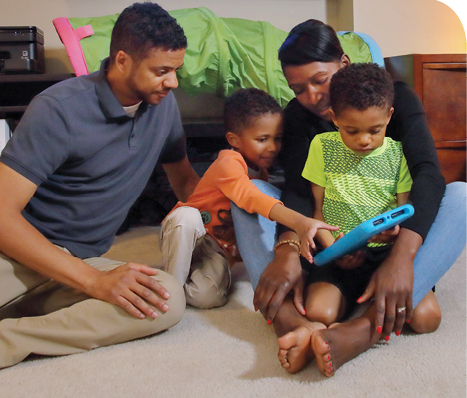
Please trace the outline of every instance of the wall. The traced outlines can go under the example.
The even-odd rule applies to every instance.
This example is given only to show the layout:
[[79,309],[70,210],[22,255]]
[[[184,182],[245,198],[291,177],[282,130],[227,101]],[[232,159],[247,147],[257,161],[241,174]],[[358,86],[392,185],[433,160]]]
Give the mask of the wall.
[[461,21],[451,8],[436,0],[353,0],[354,30],[364,32],[373,37],[381,47],[384,57],[416,53],[442,53],[466,53],[466,36]]
[[[447,5],[435,0],[236,0],[159,0],[159,4],[169,10],[203,6],[207,7],[221,17],[234,17],[268,21],[281,29],[288,31],[296,24],[310,17],[327,21],[337,30],[355,30],[370,34],[380,44],[384,57],[412,53],[459,53],[466,52],[466,38],[461,22],[455,13]],[[72,69],[63,46],[59,40],[51,21],[56,17],[79,17],[105,15],[117,13],[134,1],[130,0],[49,0],[45,2],[30,0],[0,0],[0,26],[35,25],[42,29],[45,35],[46,61],[47,72],[52,73],[72,72]]]
[[334,27],[335,30],[340,31],[354,31],[353,1],[354,0],[327,0],[327,23]]
[[[52,24],[52,20],[57,17],[81,17],[107,15],[121,12],[125,7],[135,2],[131,0],[49,0],[45,1],[29,0],[0,0],[0,26],[24,26],[35,25],[44,31],[46,58],[46,68],[48,73],[57,73],[72,72],[72,68],[65,51]],[[157,3],[168,10],[205,6],[221,17],[244,18],[254,20],[264,20],[283,30],[288,31],[298,23],[310,18],[326,20],[326,0],[186,0],[158,0]]]

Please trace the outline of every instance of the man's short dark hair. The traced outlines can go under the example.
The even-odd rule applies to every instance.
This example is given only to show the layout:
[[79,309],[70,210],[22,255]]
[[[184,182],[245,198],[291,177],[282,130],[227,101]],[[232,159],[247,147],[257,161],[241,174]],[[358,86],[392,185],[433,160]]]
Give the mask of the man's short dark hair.
[[241,134],[242,131],[250,126],[255,118],[268,114],[282,114],[282,109],[275,99],[267,93],[261,90],[254,88],[250,88],[246,89],[240,89],[235,92],[226,99],[224,110],[224,128],[226,132],[232,132],[236,134]]
[[119,51],[123,51],[128,54],[137,62],[145,58],[149,50],[155,48],[160,48],[166,51],[184,49],[187,47],[187,40],[182,28],[173,17],[168,14],[168,12],[155,3],[146,2],[144,3],[135,3],[122,11],[117,20],[112,31],[110,50],[110,56],[111,62],[114,62],[116,56]]
[[373,106],[380,108],[391,107],[394,100],[394,87],[392,79],[388,72],[379,65],[372,63],[359,63],[355,64],[351,64],[337,71],[332,77],[330,85],[330,100],[331,108],[336,116],[346,109],[351,108],[363,111]]

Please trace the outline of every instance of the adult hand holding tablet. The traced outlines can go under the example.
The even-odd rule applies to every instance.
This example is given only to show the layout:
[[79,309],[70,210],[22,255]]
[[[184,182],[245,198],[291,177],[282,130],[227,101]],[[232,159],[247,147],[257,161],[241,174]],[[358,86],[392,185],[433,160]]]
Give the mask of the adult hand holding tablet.
[[314,256],[314,263],[319,266],[324,265],[358,249],[365,245],[371,237],[397,225],[409,218],[414,214],[414,209],[412,205],[407,204],[386,212],[362,223],[326,249]]

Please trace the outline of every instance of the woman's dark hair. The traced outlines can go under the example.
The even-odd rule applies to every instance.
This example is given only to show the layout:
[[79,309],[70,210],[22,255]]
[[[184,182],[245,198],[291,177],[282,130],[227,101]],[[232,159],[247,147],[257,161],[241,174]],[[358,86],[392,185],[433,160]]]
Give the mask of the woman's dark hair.
[[122,11],[115,24],[112,31],[110,49],[110,59],[113,63],[117,54],[121,50],[128,54],[138,62],[144,59],[150,49],[156,48],[160,48],[166,51],[184,49],[187,47],[187,40],[183,30],[176,20],[168,14],[169,13],[155,3],[146,2],[144,3],[135,3]]
[[340,61],[344,53],[337,35],[332,27],[318,20],[310,19],[293,28],[284,42],[281,46],[278,53],[282,67],[290,65],[302,65],[314,62],[335,62]]
[[253,88],[249,88],[247,89],[240,89],[229,96],[226,100],[224,108],[224,128],[225,132],[232,132],[238,135],[246,128],[248,128],[254,119],[266,114],[282,114],[282,109],[275,99],[267,93],[259,89]]
[[337,116],[345,110],[350,108],[363,111],[371,107],[385,108],[389,109],[392,105],[394,100],[394,87],[392,79],[388,72],[382,67],[374,63],[355,63],[342,68],[333,75],[331,79],[329,91],[331,108]]

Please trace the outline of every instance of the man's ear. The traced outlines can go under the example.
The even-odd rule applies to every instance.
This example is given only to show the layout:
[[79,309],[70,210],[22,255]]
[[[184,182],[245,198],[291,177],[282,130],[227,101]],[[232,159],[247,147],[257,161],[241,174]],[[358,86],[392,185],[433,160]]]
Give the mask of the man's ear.
[[240,145],[239,144],[239,136],[236,134],[232,132],[227,132],[226,134],[226,138],[230,146],[231,146],[236,149],[238,149]]
[[115,64],[120,73],[124,74],[128,73],[131,69],[133,62],[133,61],[130,55],[121,50],[120,50],[115,57]]

